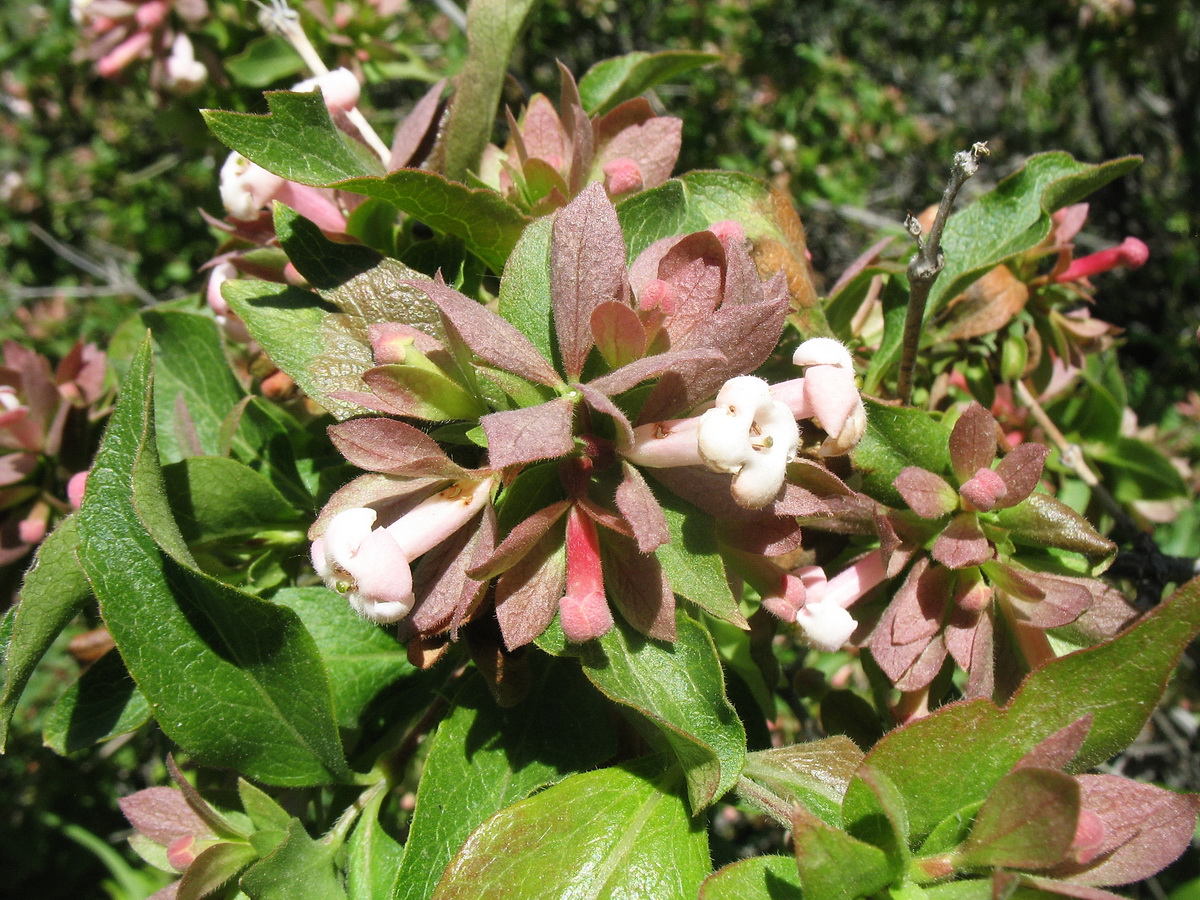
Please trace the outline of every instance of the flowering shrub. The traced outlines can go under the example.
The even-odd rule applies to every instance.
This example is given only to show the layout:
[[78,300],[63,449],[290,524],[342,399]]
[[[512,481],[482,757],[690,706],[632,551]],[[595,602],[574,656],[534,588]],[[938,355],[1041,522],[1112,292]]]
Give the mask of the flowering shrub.
[[[1136,739],[1200,621],[1194,581],[1142,616],[1107,572],[1132,522],[1120,503],[1158,499],[1178,486],[1153,466],[1115,499],[1088,464],[1113,459],[1100,436],[1121,423],[1090,420],[1061,385],[1094,401],[1116,378],[1103,357],[1114,330],[1078,314],[1104,271],[1145,260],[1137,241],[1076,259],[1072,244],[1087,212],[1076,200],[1131,168],[1131,159],[1093,165],[1048,152],[955,213],[955,195],[986,149],[961,153],[934,218],[908,223],[918,249],[906,273],[884,241],[820,294],[797,213],[770,185],[729,171],[672,174],[682,125],[641,96],[707,56],[631,54],[563,78],[558,109],[540,94],[510,115],[507,149],[490,144],[507,64],[531,5],[480,1],[469,9],[470,54],[454,86],[434,85],[384,144],[368,123],[355,73],[327,68],[283,9],[273,11],[314,77],[266,96],[266,114],[206,110],[209,128],[233,150],[219,173],[224,216],[205,296],[139,312],[120,337],[129,351],[117,402],[74,512],[47,536],[3,625],[5,660],[0,737],[39,659],[74,614],[97,615],[111,646],[54,707],[46,739],[64,753],[139,731],[160,731],[171,779],[122,798],[138,855],[176,879],[155,896],[432,898],[573,896],[858,898],[878,895],[1111,897],[1104,889],[1152,877],[1187,849],[1200,799],[1092,769]],[[80,346],[55,371],[14,344],[0,385],[21,554],[69,507],[22,480],[53,468],[52,489],[89,464],[68,462],[63,427],[103,399],[104,356]],[[794,854],[712,859],[711,824],[753,816],[787,830]],[[219,789],[214,769],[236,774],[236,793]],[[821,683],[797,697],[805,662]],[[1123,445],[1160,459],[1142,438]]]

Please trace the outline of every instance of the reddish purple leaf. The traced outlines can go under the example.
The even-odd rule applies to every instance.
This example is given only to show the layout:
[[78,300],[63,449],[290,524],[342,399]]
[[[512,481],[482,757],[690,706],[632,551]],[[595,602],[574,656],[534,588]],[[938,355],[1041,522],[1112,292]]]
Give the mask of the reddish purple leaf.
[[151,840],[165,847],[180,838],[188,836],[211,835],[213,830],[196,814],[180,791],[169,787],[151,787],[118,799],[118,805],[126,818],[137,831]]
[[1014,765],[1013,770],[1025,768],[1065,769],[1081,749],[1093,722],[1093,716],[1089,714],[1055,732],[1040,742],[1027,753]]
[[[1049,878],[1027,875],[1023,875],[1020,879],[1021,884],[1043,891],[1078,900],[1128,900],[1124,897],[1095,887],[1075,883],[1059,881]],[[992,896],[1008,896],[1004,891],[998,891]],[[996,872],[997,877],[1002,873]]]
[[335,446],[349,462],[368,471],[397,475],[436,475],[448,478],[460,478],[465,471],[450,460],[438,443],[419,430],[395,419],[381,418],[355,419],[329,426],[328,433]]
[[[867,639],[872,655],[895,685],[904,678],[932,645],[939,630],[949,589],[949,574],[944,568],[930,566],[928,557],[920,557]],[[912,672],[909,681],[918,680],[937,661],[929,680],[935,675],[946,655],[946,644],[939,639],[918,672]]]
[[[569,171],[569,186],[571,195],[577,195],[583,192],[589,177],[594,155],[594,137],[592,125],[589,117],[580,106],[565,110],[565,121],[569,126],[568,130],[571,140],[571,155]],[[624,267],[624,254],[622,254],[622,272]]]
[[640,553],[632,540],[606,533],[602,537],[602,553],[606,584],[610,598],[630,625],[643,634],[661,640],[674,641],[676,636],[675,607],[674,595],[658,561],[654,556]]
[[575,448],[572,422],[575,405],[568,398],[557,398],[539,406],[491,413],[479,420],[488,440],[488,453],[491,466],[498,469],[513,465],[560,457],[572,453]]
[[671,246],[659,263],[657,277],[675,288],[675,308],[666,320],[665,326],[673,345],[679,345],[696,325],[708,318],[720,306],[724,296],[726,260],[725,251],[716,235],[709,231],[701,231],[686,236]]
[[633,427],[625,413],[607,395],[588,383],[578,383],[576,387],[589,405],[596,411],[609,416],[614,420],[618,434],[618,444],[624,446],[630,446],[634,440]]
[[475,565],[468,574],[481,580],[487,580],[506,571],[522,559],[542,538],[549,530],[567,511],[571,505],[571,501],[563,500],[537,511],[515,526],[487,558]]
[[503,318],[440,281],[412,281],[407,283],[421,290],[436,304],[448,322],[472,351],[487,363],[518,375],[530,381],[556,388],[562,386],[562,379],[526,336]]
[[1027,498],[1037,486],[1042,474],[1046,458],[1050,451],[1047,446],[1035,443],[1023,443],[1012,449],[1000,462],[996,468],[996,473],[1003,481],[1007,489],[1005,496],[996,502],[995,508],[1002,509],[1014,506]]
[[968,682],[964,692],[964,699],[991,698],[994,688],[993,637],[994,628],[991,608],[976,612],[956,608],[952,613],[944,630],[944,638],[949,652],[961,668],[968,671]]
[[894,686],[900,691],[919,691],[929,686],[941,670],[948,654],[943,634],[937,634],[924,647],[921,652],[900,678],[894,682]]
[[495,542],[495,516],[490,505],[450,537],[423,555],[413,569],[413,590],[416,600],[412,613],[402,623],[400,632],[424,635],[434,634],[450,627],[456,632],[459,625],[466,620],[482,598],[487,582],[471,578],[466,572],[475,560],[481,560],[490,555]]
[[968,480],[981,468],[990,468],[996,454],[997,444],[995,419],[983,406],[973,402],[960,416],[951,433],[949,447],[953,471],[960,484]]
[[593,341],[610,367],[617,368],[642,357],[647,347],[647,335],[640,319],[635,311],[626,303],[611,301],[599,304],[591,313],[590,328]]
[[389,172],[419,164],[431,148],[436,131],[435,126],[443,108],[441,97],[447,81],[443,79],[435,83],[414,106],[405,118],[398,123],[393,137],[388,168]]
[[934,559],[951,569],[956,569],[979,565],[995,556],[993,547],[981,530],[973,513],[960,513],[951,520],[935,540],[930,552]]
[[588,382],[591,387],[609,396],[618,395],[642,382],[665,373],[674,372],[699,364],[718,365],[726,359],[717,349],[702,348],[690,350],[673,350],[635,360],[612,372]]
[[591,184],[556,215],[552,228],[551,259],[551,286],[554,322],[564,367],[569,379],[574,380],[579,377],[592,345],[591,318],[594,309],[605,302],[625,300],[627,289],[625,271],[625,245],[615,210],[602,184]]
[[717,521],[718,534],[722,543],[737,550],[764,556],[780,556],[798,550],[802,545],[802,531],[794,517],[761,516],[752,520],[733,523]]
[[893,485],[912,510],[924,519],[937,519],[957,509],[959,502],[958,494],[942,477],[922,468],[910,466],[904,468],[894,480]]
[[1103,823],[1103,834],[1091,863],[1082,865],[1066,864],[1055,868],[1052,874],[1084,885],[1105,886],[1121,885],[1149,878],[1177,859],[1189,846],[1200,811],[1200,794],[1180,794],[1154,786],[1111,775],[1083,775],[1076,778],[1082,792],[1082,807],[1097,815]]
[[505,645],[511,651],[530,642],[540,635],[552,621],[565,590],[566,569],[562,530],[555,529],[546,533],[530,551],[499,578],[495,594],[495,610]]
[[1030,597],[1015,593],[1009,593],[1009,600],[1019,618],[1039,628],[1052,628],[1068,624],[1076,620],[1092,603],[1092,594],[1080,579],[1072,579],[1040,573],[1022,572],[1025,581],[1034,585],[1041,597]]
[[640,552],[650,553],[670,540],[665,515],[661,506],[639,471],[627,462],[622,462],[623,479],[616,489],[615,501],[618,509],[631,526]]

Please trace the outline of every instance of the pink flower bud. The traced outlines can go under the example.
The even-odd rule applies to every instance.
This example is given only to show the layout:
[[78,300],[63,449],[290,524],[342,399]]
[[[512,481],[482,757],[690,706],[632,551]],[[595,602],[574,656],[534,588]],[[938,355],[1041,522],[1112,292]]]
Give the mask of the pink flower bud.
[[198,839],[193,835],[184,835],[171,842],[167,848],[167,862],[178,872],[184,872],[195,860],[199,854],[196,847]]
[[1078,864],[1085,865],[1095,859],[1104,845],[1107,830],[1104,822],[1098,814],[1091,810],[1084,808],[1080,810],[1077,828],[1069,853]]
[[162,0],[150,0],[150,2],[142,3],[135,12],[135,19],[140,29],[149,31],[160,27],[166,19],[168,12],[168,4]]
[[731,243],[738,244],[744,243],[746,239],[744,228],[737,222],[733,220],[724,220],[710,225],[708,230],[716,236],[723,246],[727,246]]
[[961,485],[959,492],[961,497],[965,500],[976,510],[984,512],[992,510],[996,504],[1007,496],[1008,491],[1007,486],[999,474],[990,468],[980,468],[973,477]]
[[220,172],[220,195],[227,212],[233,219],[248,220],[256,219],[265,206],[273,199],[284,183],[284,179],[261,168],[234,151],[229,155]]
[[136,59],[144,54],[149,50],[152,40],[152,34],[140,30],[124,40],[96,63],[96,71],[99,76],[105,78],[113,77]]
[[674,286],[667,282],[657,279],[650,279],[642,288],[638,296],[639,307],[644,310],[658,309],[667,317],[674,313],[677,302],[677,294]]
[[77,473],[70,478],[67,484],[66,489],[68,500],[73,508],[77,509],[81,508],[86,486],[86,483],[89,472],[85,470]]
[[605,594],[596,525],[576,506],[571,506],[566,527],[566,592],[559,602],[560,624],[567,639],[573,643],[582,643],[606,634],[613,627],[613,620]]
[[605,187],[611,197],[617,197],[624,194],[641,190],[644,184],[644,179],[641,169],[635,161],[629,158],[621,157],[610,161],[603,166],[602,170],[605,176]]
[[1076,281],[1119,267],[1135,269],[1145,264],[1149,257],[1149,249],[1145,243],[1134,237],[1127,237],[1120,245],[1097,252],[1075,260],[1054,279],[1060,283]]

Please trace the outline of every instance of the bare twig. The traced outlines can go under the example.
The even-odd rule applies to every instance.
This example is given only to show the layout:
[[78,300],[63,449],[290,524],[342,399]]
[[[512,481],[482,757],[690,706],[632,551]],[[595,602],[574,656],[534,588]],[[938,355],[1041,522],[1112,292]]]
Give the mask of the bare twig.
[[133,295],[146,305],[151,305],[157,302],[156,298],[145,289],[111,257],[100,261],[61,241],[35,223],[30,223],[29,227],[32,234],[45,244],[60,257],[90,275],[103,280],[102,285],[57,287],[48,286],[26,287],[5,285],[5,292],[19,300],[33,299],[58,295],[77,297]]
[[970,150],[960,152],[955,155],[950,177],[939,205],[935,219],[925,240],[922,240],[922,229],[915,217],[910,214],[904,224],[917,243],[917,251],[907,267],[910,293],[904,329],[897,395],[903,404],[910,403],[913,385],[913,376],[926,305],[931,289],[944,265],[944,259],[940,245],[942,234],[958,193],[964,183],[977,171],[979,158],[989,154],[985,143],[975,143]]

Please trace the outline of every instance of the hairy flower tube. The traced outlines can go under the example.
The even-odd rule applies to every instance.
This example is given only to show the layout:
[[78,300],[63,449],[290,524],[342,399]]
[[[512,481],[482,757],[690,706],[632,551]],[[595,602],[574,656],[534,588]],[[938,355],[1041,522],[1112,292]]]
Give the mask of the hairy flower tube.
[[882,551],[875,550],[858,559],[832,579],[828,579],[824,570],[818,566],[805,566],[780,575],[775,593],[764,596],[762,605],[770,612],[786,621],[794,621],[801,630],[807,643],[817,649],[827,652],[838,651],[849,639],[859,624],[847,610],[888,577]]
[[377,510],[364,507],[346,509],[333,516],[322,536],[313,542],[311,552],[313,567],[330,587],[344,594],[352,607],[361,615],[378,624],[394,623],[408,615],[415,602],[411,565],[413,561],[451,536],[470,520],[487,502],[492,484],[490,479],[461,479],[425,499],[388,526],[376,528]]

